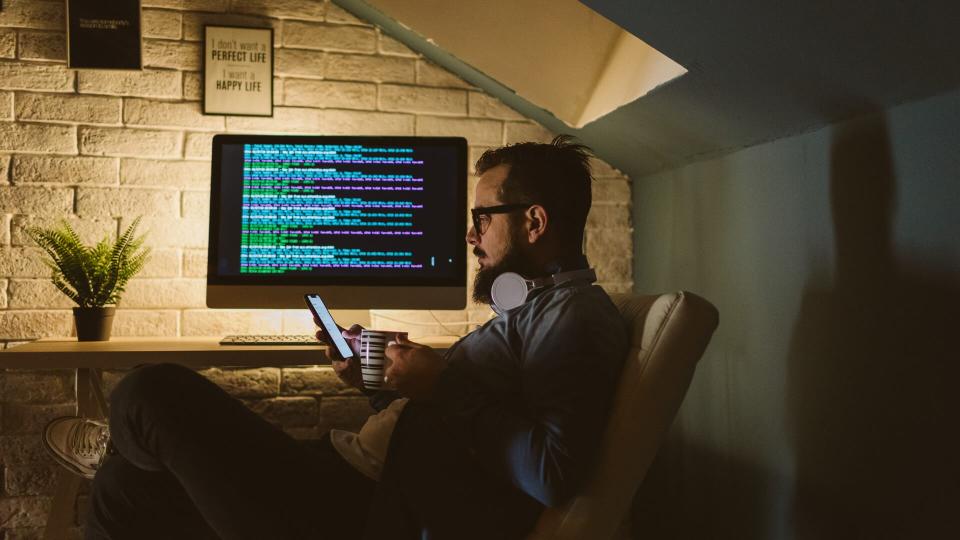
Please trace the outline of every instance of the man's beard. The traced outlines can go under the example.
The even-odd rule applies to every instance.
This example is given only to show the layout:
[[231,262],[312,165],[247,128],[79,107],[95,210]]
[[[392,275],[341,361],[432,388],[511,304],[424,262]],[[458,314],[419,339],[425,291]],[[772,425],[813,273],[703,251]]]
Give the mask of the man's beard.
[[[496,265],[480,268],[476,272],[472,295],[473,300],[477,303],[486,304],[492,304],[491,290],[494,280],[501,274],[507,272],[514,272],[528,278],[536,277],[540,272],[529,256],[514,237],[510,236],[506,247],[506,251],[503,257]],[[475,247],[473,251],[475,255],[481,255],[482,251]]]

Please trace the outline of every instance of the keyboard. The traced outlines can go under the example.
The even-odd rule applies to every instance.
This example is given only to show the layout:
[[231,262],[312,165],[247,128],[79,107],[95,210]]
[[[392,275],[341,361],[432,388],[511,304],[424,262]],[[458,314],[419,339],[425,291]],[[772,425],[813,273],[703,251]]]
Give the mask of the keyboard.
[[219,341],[220,345],[321,345],[314,335],[228,335]]

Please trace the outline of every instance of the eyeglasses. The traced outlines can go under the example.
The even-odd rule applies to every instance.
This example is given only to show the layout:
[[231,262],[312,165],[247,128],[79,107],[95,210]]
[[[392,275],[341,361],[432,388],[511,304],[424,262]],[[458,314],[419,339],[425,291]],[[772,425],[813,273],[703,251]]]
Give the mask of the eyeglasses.
[[478,207],[470,209],[474,228],[479,236],[485,233],[491,221],[491,215],[496,214],[500,214],[512,212],[518,210],[527,209],[535,203],[517,203],[513,204],[509,204],[485,207]]

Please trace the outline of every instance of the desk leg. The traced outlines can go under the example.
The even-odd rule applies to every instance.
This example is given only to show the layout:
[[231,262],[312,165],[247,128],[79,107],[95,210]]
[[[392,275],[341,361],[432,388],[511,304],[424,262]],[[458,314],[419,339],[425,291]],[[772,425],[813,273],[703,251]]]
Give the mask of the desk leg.
[[[73,525],[72,520],[78,492],[83,479],[70,471],[61,468],[57,473],[56,490],[53,498],[44,533],[43,540],[60,540],[67,537],[66,530]],[[100,372],[96,369],[78,368],[76,372],[75,382],[76,412],[77,416],[89,418],[106,418],[108,407],[102,392]]]

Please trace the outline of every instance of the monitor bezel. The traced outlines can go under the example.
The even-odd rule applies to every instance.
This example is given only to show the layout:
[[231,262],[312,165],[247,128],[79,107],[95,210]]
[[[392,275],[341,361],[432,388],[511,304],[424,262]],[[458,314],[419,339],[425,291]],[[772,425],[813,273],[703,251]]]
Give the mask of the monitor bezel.
[[[432,145],[450,146],[457,149],[456,205],[460,208],[462,219],[451,225],[457,228],[457,238],[465,238],[467,227],[467,140],[461,137],[312,135],[250,135],[216,134],[212,143],[210,207],[208,245],[207,286],[306,286],[325,287],[336,286],[377,287],[391,288],[398,287],[415,287],[466,288],[467,248],[465,240],[461,248],[454,251],[454,275],[449,277],[393,277],[365,276],[359,277],[283,276],[256,274],[240,276],[225,276],[218,273],[218,257],[220,217],[221,212],[220,203],[222,147],[227,144],[274,143],[307,144],[347,144],[378,144],[411,145],[428,143]],[[391,283],[382,283],[387,278]]]

